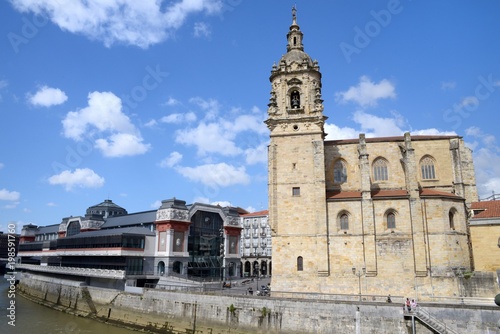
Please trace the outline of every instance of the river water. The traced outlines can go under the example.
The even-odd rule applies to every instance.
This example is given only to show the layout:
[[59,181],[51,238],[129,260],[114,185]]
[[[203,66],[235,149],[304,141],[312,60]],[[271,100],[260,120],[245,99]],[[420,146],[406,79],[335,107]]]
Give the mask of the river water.
[[[112,334],[137,334],[138,332],[101,323],[95,320],[75,316],[40,305],[24,298],[14,293],[15,297],[9,296],[9,282],[0,276],[0,334],[7,334],[71,334],[101,333]],[[12,318],[7,317],[12,314],[15,314],[15,326],[8,325]],[[15,310],[9,310],[10,305],[13,299],[15,302]]]

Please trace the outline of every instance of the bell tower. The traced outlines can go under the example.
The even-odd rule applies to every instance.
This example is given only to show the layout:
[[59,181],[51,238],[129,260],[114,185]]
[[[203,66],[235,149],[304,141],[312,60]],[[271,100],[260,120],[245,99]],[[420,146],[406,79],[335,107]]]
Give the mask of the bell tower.
[[289,291],[299,286],[296,282],[316,277],[329,275],[326,204],[324,141],[324,123],[327,118],[323,113],[323,101],[321,97],[321,75],[318,63],[304,52],[303,35],[297,22],[295,6],[292,10],[292,22],[287,37],[287,52],[281,58],[278,64],[273,65],[270,76],[271,90],[266,123],[270,131],[270,144],[268,149],[269,219],[273,235],[273,288],[284,289]]

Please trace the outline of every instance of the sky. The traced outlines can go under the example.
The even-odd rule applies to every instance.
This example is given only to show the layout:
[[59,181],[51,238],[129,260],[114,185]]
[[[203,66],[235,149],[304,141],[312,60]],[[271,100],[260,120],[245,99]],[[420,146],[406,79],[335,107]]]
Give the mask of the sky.
[[306,52],[320,64],[328,139],[357,138],[361,132],[368,137],[396,136],[408,131],[412,134],[455,134],[461,136],[473,151],[478,191],[481,199],[500,192],[500,145],[497,138],[500,101],[500,2],[493,0],[397,0],[369,1],[353,0],[295,1],[243,0],[92,0],[3,0],[0,5],[0,231],[5,231],[10,223],[19,231],[25,223],[43,226],[61,223],[63,217],[84,215],[87,208],[108,199],[125,208],[130,213],[157,209],[162,201],[174,197],[185,201],[237,206],[252,212],[267,209],[267,148],[270,133],[264,123],[271,90],[269,79],[272,67],[286,51],[286,35],[292,22],[291,8],[295,5]]

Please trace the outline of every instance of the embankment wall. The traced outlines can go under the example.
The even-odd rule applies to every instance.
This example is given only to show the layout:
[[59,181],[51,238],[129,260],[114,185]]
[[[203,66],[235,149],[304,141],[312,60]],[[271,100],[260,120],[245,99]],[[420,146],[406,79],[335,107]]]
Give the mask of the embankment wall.
[[[411,333],[411,321],[403,317],[401,305],[395,304],[363,302],[329,302],[258,297],[254,296],[227,296],[173,292],[161,290],[147,289],[141,294],[133,294],[111,289],[88,287],[80,282],[58,279],[36,274],[24,274],[20,281],[18,291],[41,303],[54,308],[79,315],[93,317],[99,320],[137,328],[143,328],[164,333],[210,333],[215,334],[242,333],[340,333]],[[459,333],[477,334],[488,333],[500,333],[496,324],[500,319],[500,308],[493,306],[447,305],[423,304],[424,308]],[[416,324],[418,333],[433,333],[418,321]]]

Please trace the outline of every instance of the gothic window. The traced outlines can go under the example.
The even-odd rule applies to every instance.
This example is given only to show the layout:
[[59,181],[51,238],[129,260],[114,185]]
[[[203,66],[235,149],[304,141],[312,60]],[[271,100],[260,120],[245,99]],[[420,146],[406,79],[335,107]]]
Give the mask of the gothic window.
[[449,225],[450,229],[455,230],[455,221],[454,223],[455,217],[455,212],[452,210],[450,210],[449,213]]
[[347,180],[347,173],[346,164],[341,160],[337,160],[334,165],[334,182],[337,183],[345,183]]
[[291,108],[300,108],[300,95],[298,91],[296,90],[294,90],[291,94],[290,99],[291,97]]
[[78,221],[74,221],[68,224],[66,235],[68,237],[80,233],[80,231],[81,227],[79,222]]
[[396,217],[394,213],[393,212],[389,212],[386,217],[386,221],[387,229],[395,229],[396,227]]
[[297,271],[303,271],[303,259],[300,255],[297,259]]
[[343,213],[340,217],[340,229],[343,230],[348,230],[349,228],[349,219],[347,214],[345,213]]
[[388,180],[388,164],[386,160],[382,158],[378,158],[380,159],[376,159],[372,166],[373,166],[373,173],[374,181],[384,181]]
[[434,161],[431,157],[427,156],[421,160],[420,164],[422,176],[422,179],[427,180],[429,180],[436,179]]

